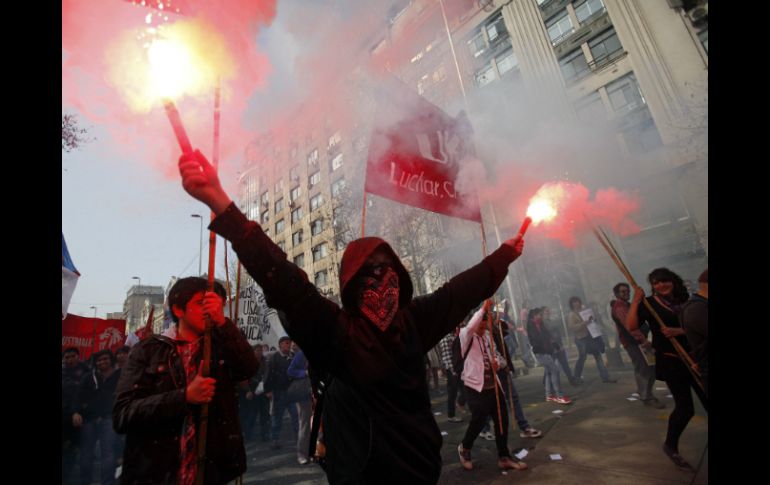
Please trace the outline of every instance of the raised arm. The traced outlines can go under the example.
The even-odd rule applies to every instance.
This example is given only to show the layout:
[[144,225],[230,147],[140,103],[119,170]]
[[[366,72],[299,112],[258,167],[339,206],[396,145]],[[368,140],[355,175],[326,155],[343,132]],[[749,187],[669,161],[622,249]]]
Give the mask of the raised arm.
[[445,335],[458,325],[464,316],[483,301],[493,295],[507,274],[509,265],[521,255],[524,242],[518,236],[505,242],[496,250],[476,265],[454,277],[440,288],[431,294],[413,299],[412,309],[417,320],[418,330],[421,335],[425,352],[432,347]]

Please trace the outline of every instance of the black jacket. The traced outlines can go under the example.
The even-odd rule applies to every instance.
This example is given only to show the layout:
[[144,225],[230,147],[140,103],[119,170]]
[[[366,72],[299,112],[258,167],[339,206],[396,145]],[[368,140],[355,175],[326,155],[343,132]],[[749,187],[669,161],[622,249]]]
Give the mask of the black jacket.
[[[388,245],[380,238],[363,238],[349,243],[343,256],[340,271],[343,308],[320,295],[305,273],[286,259],[286,254],[268,238],[257,224],[249,220],[232,204],[213,221],[210,228],[230,241],[244,266],[264,291],[269,306],[285,312],[287,319],[285,330],[303,350],[313,368],[330,373],[335,377],[326,394],[323,417],[327,462],[326,472],[330,483],[436,483],[440,475],[442,438],[432,414],[422,357],[460,323],[464,316],[497,289],[507,273],[507,266],[516,258],[514,249],[504,245],[476,266],[458,275],[432,294],[412,299],[412,280]],[[348,286],[369,255],[380,247],[392,253],[399,276],[399,307],[390,326],[383,332],[363,318],[353,306]]]
[[[117,397],[113,410],[113,425],[116,432],[127,435],[121,484],[176,484],[180,465],[180,440],[184,420],[190,409],[199,418],[200,406],[187,404],[185,397],[186,374],[174,340],[164,336],[154,335],[133,347],[118,383]],[[229,319],[223,326],[212,329],[212,352],[210,376],[216,379],[215,395],[209,405],[205,471],[207,484],[220,484],[234,479],[246,470],[245,455],[238,414],[236,384],[252,376],[257,370],[257,362],[251,347],[235,325]]]
[[534,322],[527,322],[527,332],[529,340],[533,353],[538,354],[551,355],[555,353],[558,349],[553,337],[543,321],[538,330]]

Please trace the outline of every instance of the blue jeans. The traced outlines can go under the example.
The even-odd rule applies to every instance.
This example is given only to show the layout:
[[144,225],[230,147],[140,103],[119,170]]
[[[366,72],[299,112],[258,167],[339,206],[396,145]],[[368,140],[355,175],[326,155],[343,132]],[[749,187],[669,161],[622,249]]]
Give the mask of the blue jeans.
[[113,429],[111,417],[86,419],[81,429],[80,470],[80,479],[82,484],[87,485],[92,483],[92,471],[94,456],[94,450],[98,440],[100,446],[100,477],[102,485],[115,485],[115,473],[116,463],[114,451],[117,436]]
[[[586,346],[589,345],[590,336],[582,339],[576,339],[576,343],[578,348],[579,354],[573,375],[577,379],[582,378],[582,373],[588,350]],[[595,360],[598,370],[602,380],[605,381],[609,380],[609,374],[603,362],[601,353],[597,351],[591,352]]]
[[285,391],[273,391],[273,413],[271,417],[272,421],[272,439],[274,442],[279,440],[284,412],[288,411],[290,417],[295,438],[299,430],[299,423],[296,403],[288,403]]
[[552,396],[563,397],[560,381],[560,373],[558,365],[552,355],[544,354],[536,354],[537,359],[544,368],[545,391],[546,397]]

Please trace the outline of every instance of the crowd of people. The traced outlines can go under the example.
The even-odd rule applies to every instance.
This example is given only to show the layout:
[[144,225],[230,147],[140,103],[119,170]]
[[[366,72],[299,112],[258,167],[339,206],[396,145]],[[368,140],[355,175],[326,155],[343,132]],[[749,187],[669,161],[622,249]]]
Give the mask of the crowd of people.
[[[252,347],[233,322],[224,316],[224,289],[217,283],[211,292],[205,278],[180,278],[170,290],[168,300],[175,324],[161,335],[151,335],[129,348],[95,353],[86,366],[76,348],[65,349],[62,360],[62,483],[92,483],[95,445],[99,444],[100,483],[147,483],[224,484],[236,479],[246,471],[245,444],[258,439],[279,450],[284,416],[288,413],[299,466],[315,461],[322,466],[330,483],[437,483],[441,470],[442,439],[431,408],[429,377],[438,389],[438,368],[446,375],[448,421],[463,422],[457,409],[469,409],[470,419],[457,452],[463,470],[475,470],[471,452],[477,437],[495,440],[500,470],[525,470],[528,465],[511,453],[508,445],[509,407],[522,438],[538,438],[544,435],[527,421],[514,381],[517,355],[529,370],[542,365],[544,400],[559,405],[572,405],[561,384],[562,371],[572,386],[581,386],[586,356],[593,355],[601,382],[615,384],[602,359],[607,335],[602,335],[598,312],[584,307],[579,297],[570,298],[565,328],[552,319],[549,308],[526,305],[516,323],[507,304],[495,307],[489,301],[502,282],[510,266],[524,251],[521,235],[510,239],[472,268],[462,272],[431,294],[414,297],[410,276],[388,242],[372,236],[355,240],[346,247],[340,266],[341,306],[324,297],[255,222],[249,221],[224,192],[211,165],[198,151],[181,157],[179,166],[185,190],[214,211],[212,230],[230,241],[244,267],[263,289],[269,306],[281,311],[286,332],[272,352],[262,344]],[[637,391],[644,405],[659,409],[665,406],[651,393],[654,380],[665,380],[675,399],[662,451],[680,468],[692,468],[679,453],[678,440],[694,413],[691,387],[707,409],[707,270],[700,276],[698,294],[689,295],[679,275],[661,267],[648,275],[653,294],[646,298],[641,288],[618,283],[610,307],[619,338],[633,364]],[[203,335],[207,324],[212,325],[210,359],[204,364]],[[568,363],[566,342],[571,335],[579,353],[573,370]]]

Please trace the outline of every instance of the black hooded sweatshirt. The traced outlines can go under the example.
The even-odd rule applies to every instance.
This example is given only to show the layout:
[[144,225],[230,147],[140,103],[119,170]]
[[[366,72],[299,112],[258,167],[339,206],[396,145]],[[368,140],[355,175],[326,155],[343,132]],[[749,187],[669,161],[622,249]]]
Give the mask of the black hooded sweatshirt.
[[[284,311],[287,317],[285,329],[303,350],[313,368],[325,370],[335,377],[327,392],[323,416],[327,463],[326,471],[329,483],[437,483],[441,469],[441,435],[432,413],[423,364],[424,354],[457,326],[468,312],[494,293],[507,273],[507,267],[517,257],[514,249],[504,244],[480,263],[460,274],[431,294],[415,298],[408,273],[385,240],[369,236],[352,242],[345,249],[340,268],[340,284],[343,308],[321,295],[302,270],[287,260],[285,253],[268,238],[257,223],[250,221],[232,204],[210,224],[210,229],[230,241],[244,266],[264,291],[268,306]],[[353,281],[368,256],[379,248],[390,253],[399,277],[399,307],[389,327],[383,332],[363,317],[357,309]]]

